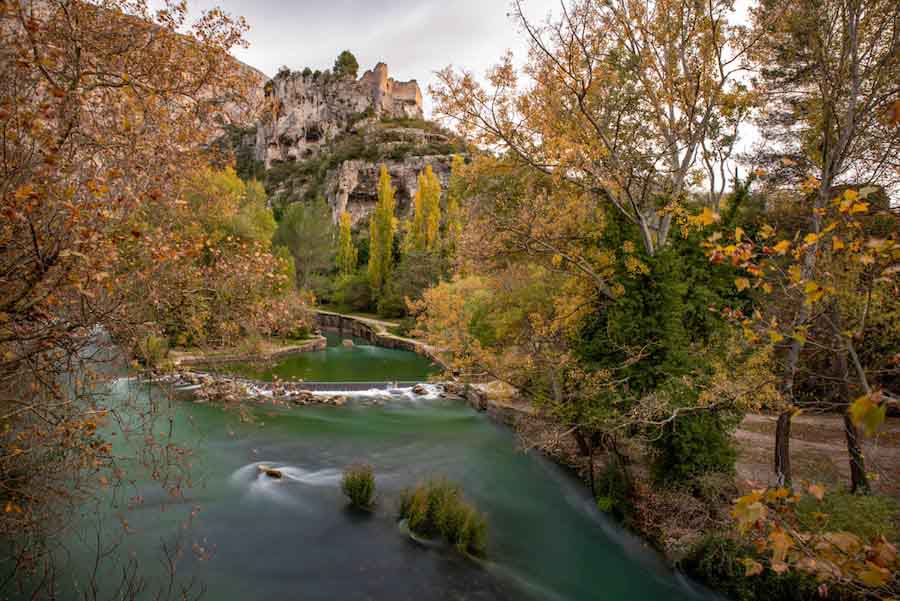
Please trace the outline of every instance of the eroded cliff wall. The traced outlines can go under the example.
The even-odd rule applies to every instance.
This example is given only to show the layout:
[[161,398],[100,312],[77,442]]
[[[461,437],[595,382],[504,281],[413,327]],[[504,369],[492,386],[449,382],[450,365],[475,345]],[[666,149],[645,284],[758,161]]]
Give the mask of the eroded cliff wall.
[[380,63],[357,79],[335,77],[327,73],[295,72],[284,70],[266,84],[263,114],[257,127],[256,158],[268,168],[274,163],[309,159],[317,155],[321,149],[362,116],[371,115],[380,118],[400,118],[423,119],[421,90],[415,81],[398,82],[389,77],[387,65]]

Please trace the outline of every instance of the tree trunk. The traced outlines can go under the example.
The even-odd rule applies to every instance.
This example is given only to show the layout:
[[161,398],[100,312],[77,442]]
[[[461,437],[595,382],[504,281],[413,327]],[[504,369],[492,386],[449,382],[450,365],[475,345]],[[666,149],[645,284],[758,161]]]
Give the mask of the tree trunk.
[[851,483],[851,492],[867,495],[871,493],[871,489],[868,480],[865,468],[865,460],[859,442],[858,430],[854,424],[848,410],[844,412],[843,417],[850,465]]
[[790,487],[792,477],[790,459],[790,438],[791,422],[793,411],[792,407],[780,414],[777,421],[775,439],[775,466],[776,484],[780,487]]
[[579,451],[582,456],[587,456],[589,453],[589,447],[588,442],[586,438],[579,428],[572,429],[572,435],[578,447]]
[[851,401],[850,374],[848,363],[848,346],[843,344],[841,315],[836,301],[831,308],[832,322],[839,347],[835,357],[836,365],[836,371],[840,381],[838,388],[839,401],[843,408],[843,418],[847,449],[849,458],[852,493],[867,494],[871,492],[865,468],[865,460],[859,442],[858,431],[849,413],[849,409]]
[[578,445],[580,454],[588,458],[589,480],[592,496],[596,501],[596,495],[594,469],[594,451],[596,444],[593,436],[586,436],[579,428],[575,428],[572,433],[573,437]]
[[594,448],[592,444],[588,454],[589,459],[588,463],[590,488],[592,494],[592,498],[596,502],[597,498],[594,469]]

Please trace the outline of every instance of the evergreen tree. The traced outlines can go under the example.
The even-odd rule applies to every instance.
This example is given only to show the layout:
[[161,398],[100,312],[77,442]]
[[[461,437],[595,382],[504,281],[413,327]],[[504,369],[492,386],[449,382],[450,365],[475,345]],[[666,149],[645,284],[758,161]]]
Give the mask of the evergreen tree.
[[370,250],[368,266],[368,273],[370,285],[375,293],[380,294],[386,284],[392,268],[394,233],[395,190],[392,185],[390,176],[385,165],[382,164],[378,188],[378,202],[374,212],[370,218]]
[[332,70],[335,77],[340,78],[346,77],[355,79],[357,77],[359,65],[355,56],[348,50],[344,50],[336,59]]
[[330,270],[334,260],[334,230],[330,208],[322,196],[313,201],[294,203],[288,207],[276,232],[273,240],[275,244],[287,247],[294,259],[298,287],[306,290],[315,289],[324,275]]
[[347,275],[351,274],[355,271],[357,266],[358,252],[352,239],[350,214],[345,211],[341,213],[339,223],[339,239],[337,261],[337,265],[339,270],[342,275]]

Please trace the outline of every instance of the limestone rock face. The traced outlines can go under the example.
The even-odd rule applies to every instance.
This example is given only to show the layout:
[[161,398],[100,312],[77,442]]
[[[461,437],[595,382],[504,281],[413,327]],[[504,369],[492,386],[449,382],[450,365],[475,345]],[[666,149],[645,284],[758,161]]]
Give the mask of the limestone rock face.
[[373,70],[365,72],[360,79],[339,78],[326,74],[315,75],[308,72],[293,72],[283,70],[265,85],[264,109],[257,127],[256,158],[268,168],[275,162],[300,161],[316,156],[321,148],[366,113],[381,118],[410,118],[419,119],[423,117],[421,91],[416,81],[398,82],[388,76],[388,67],[380,62]]
[[418,187],[418,176],[427,165],[431,166],[441,183],[442,189],[446,189],[450,179],[450,167],[453,156],[445,155],[434,156],[413,156],[400,160],[384,160],[376,163],[362,160],[351,160],[343,162],[335,169],[329,172],[325,184],[325,196],[336,219],[344,211],[348,212],[354,225],[363,220],[373,211],[377,201],[377,192],[381,164],[386,165],[396,191],[397,214],[402,215],[410,214],[413,204],[413,199]]

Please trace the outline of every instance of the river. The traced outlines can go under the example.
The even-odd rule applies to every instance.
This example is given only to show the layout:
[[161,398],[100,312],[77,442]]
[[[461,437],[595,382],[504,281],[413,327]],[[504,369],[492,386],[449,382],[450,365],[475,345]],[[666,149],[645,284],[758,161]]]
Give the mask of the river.
[[[575,601],[600,600],[670,601],[713,598],[667,568],[654,552],[596,509],[585,486],[566,471],[534,452],[519,452],[514,434],[458,401],[403,392],[381,393],[352,394],[346,407],[256,408],[253,423],[212,405],[175,404],[174,437],[195,449],[191,483],[183,500],[173,502],[154,484],[138,478],[133,492],[144,500],[134,509],[107,510],[110,516],[127,516],[129,533],[117,555],[137,558],[152,580],[160,577],[157,549],[179,536],[209,553],[204,558],[187,551],[178,566],[179,579],[204,582],[207,600],[399,601],[492,600]],[[461,484],[467,498],[489,517],[488,555],[484,561],[475,561],[440,547],[422,547],[397,527],[396,506],[401,489],[433,476],[445,476]],[[359,345],[352,348],[334,347],[322,352],[325,372],[304,372],[311,380],[346,369],[329,364],[339,359],[364,366],[388,357],[419,364],[419,372],[366,371],[364,380],[424,377],[433,370],[419,358],[393,355],[400,352]],[[378,505],[370,515],[349,510],[338,486],[342,468],[360,460],[375,466]],[[82,549],[70,558],[69,573],[82,574],[92,555]],[[134,393],[138,385],[131,379],[115,383],[110,399]],[[286,477],[277,481],[259,473],[260,463],[281,469]],[[67,578],[60,599],[75,599],[71,577]],[[373,394],[381,394],[381,405],[367,404]],[[193,511],[197,515],[189,528],[183,523]],[[115,579],[110,569],[100,578]],[[311,355],[300,363],[320,361]],[[85,519],[85,534],[94,521]]]

